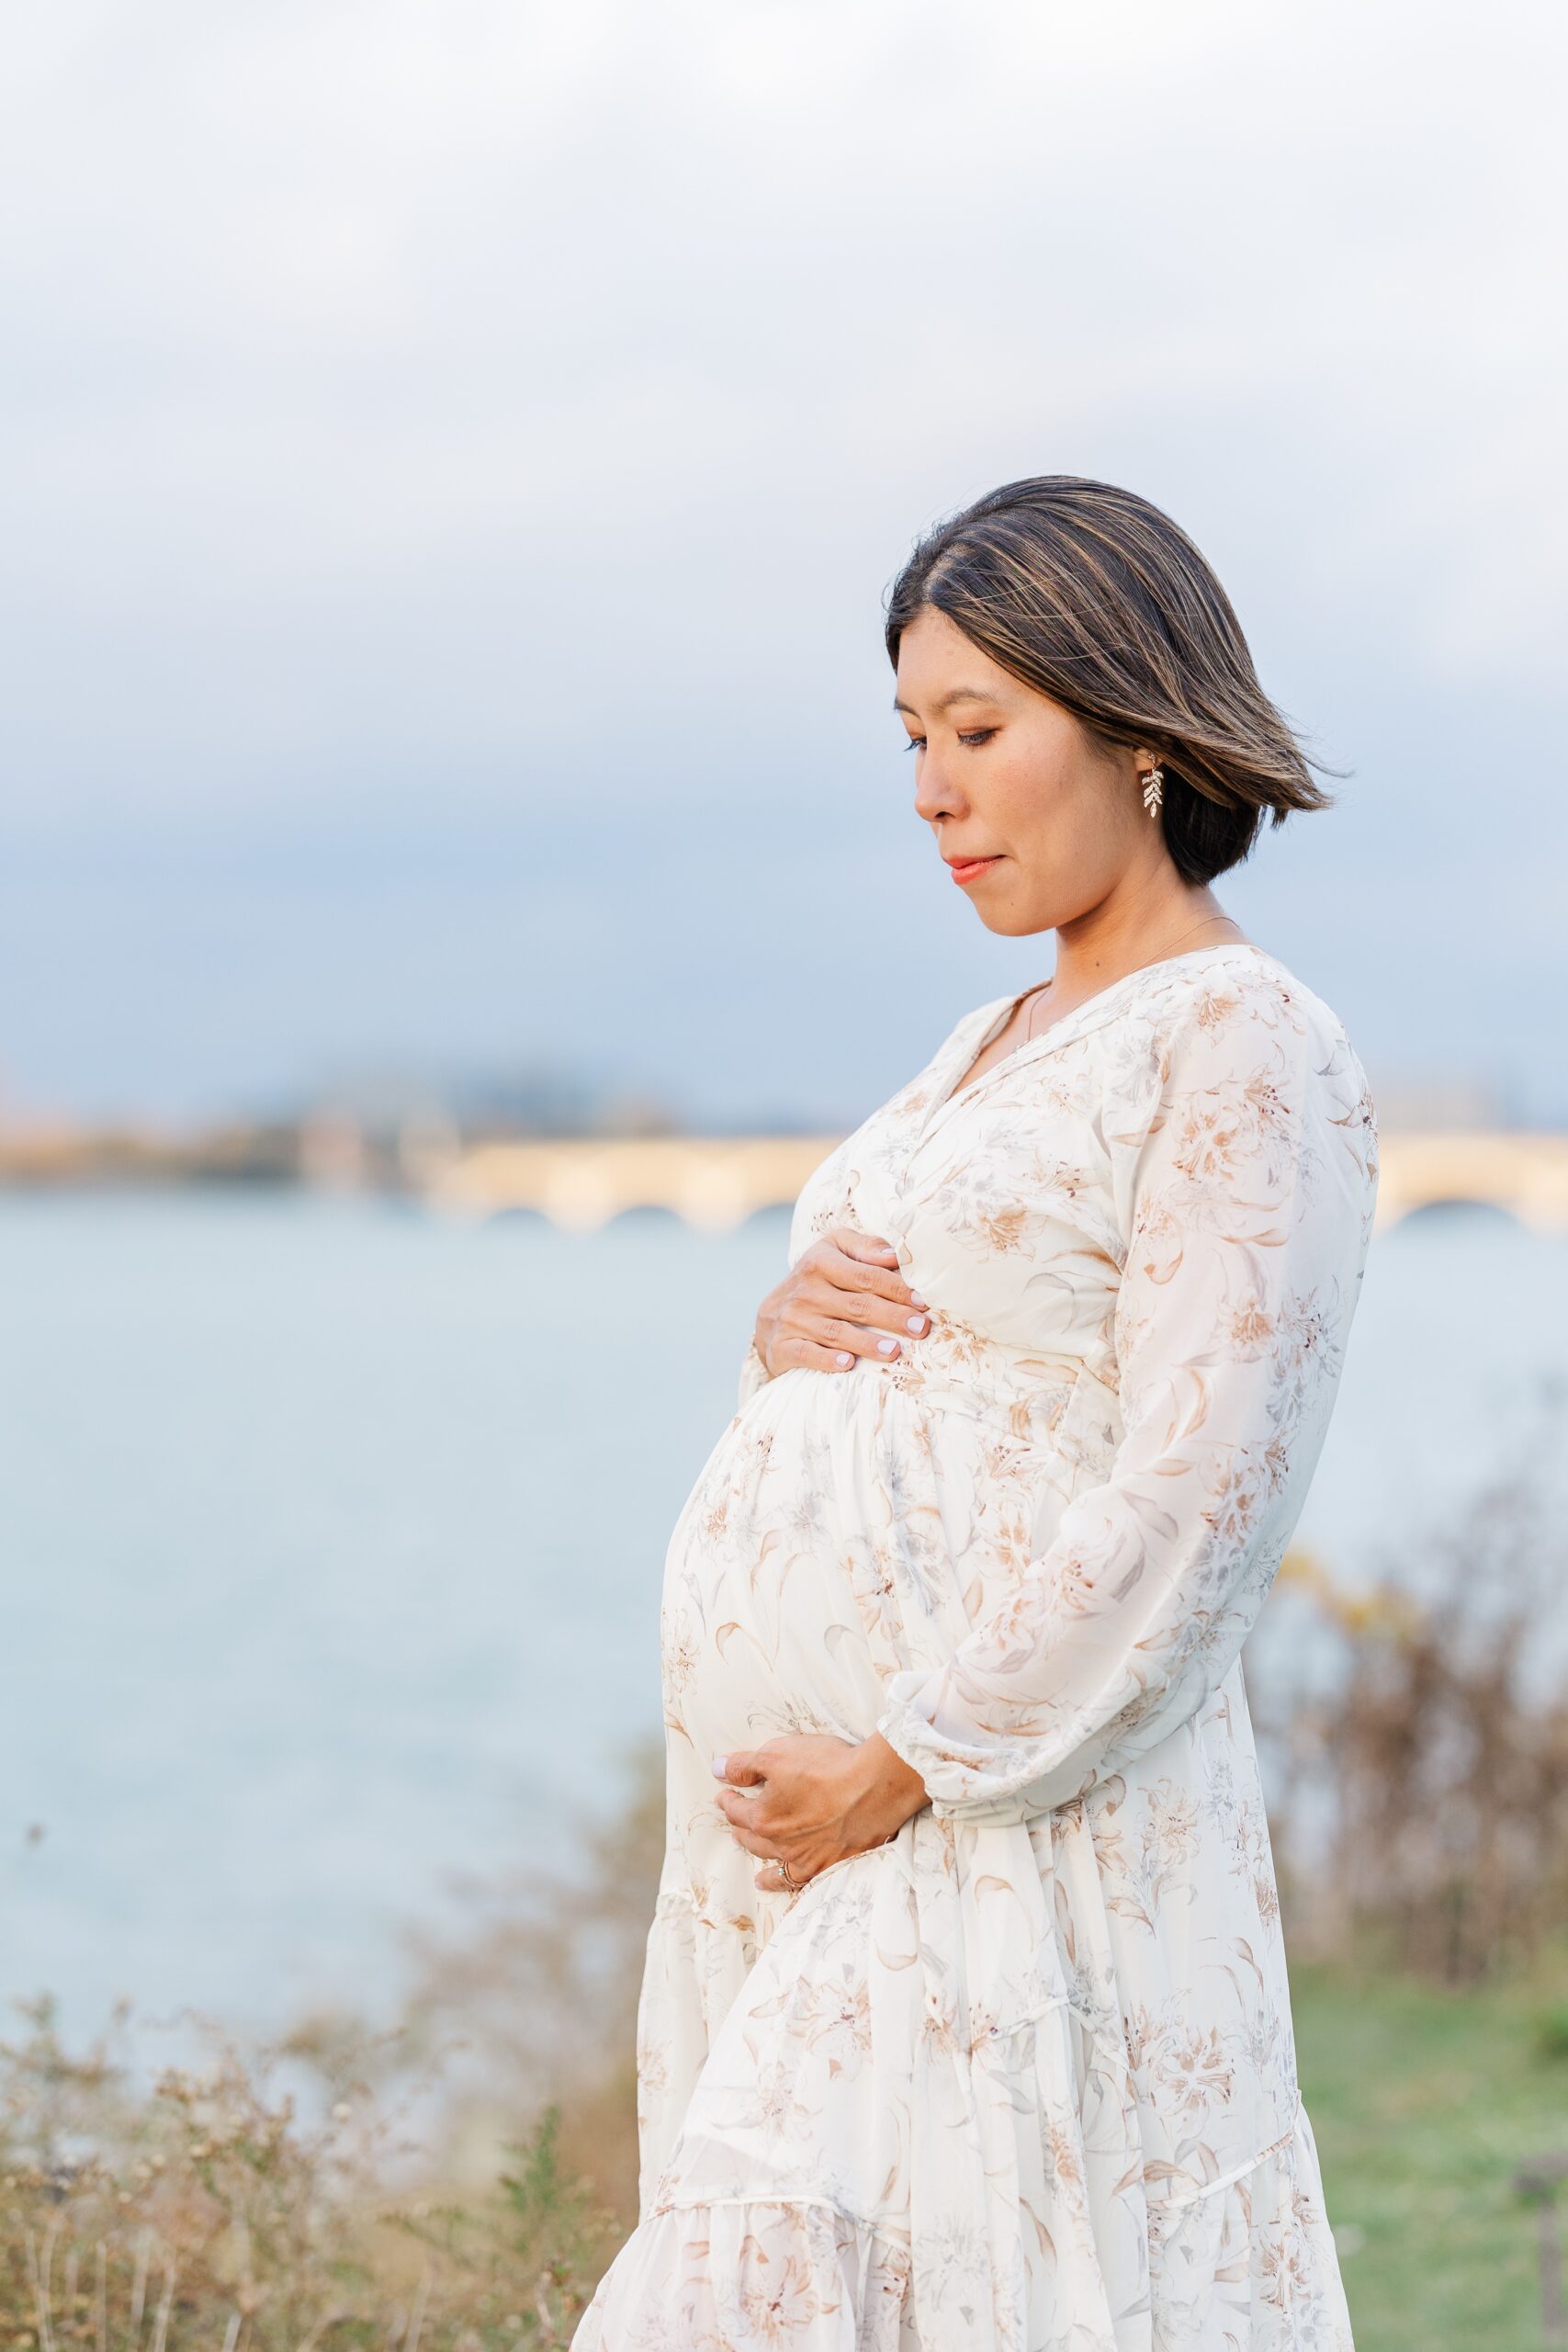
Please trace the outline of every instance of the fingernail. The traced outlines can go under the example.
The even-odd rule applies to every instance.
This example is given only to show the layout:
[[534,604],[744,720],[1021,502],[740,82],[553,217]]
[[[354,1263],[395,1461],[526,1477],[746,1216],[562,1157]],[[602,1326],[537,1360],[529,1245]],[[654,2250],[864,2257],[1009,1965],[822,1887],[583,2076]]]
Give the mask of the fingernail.
[[897,1351],[899,1342],[894,1338],[883,1338],[878,1342],[879,1351],[885,1355],[890,1355]]
[[847,1366],[852,1362],[852,1352],[845,1351],[841,1351],[837,1353],[836,1361],[839,1364]]
[[924,1317],[917,1315],[908,1318],[907,1325],[908,1330],[915,1335],[920,1333],[924,1327]]
[[712,1758],[711,1769],[715,1776],[720,1779],[725,1777],[728,1759],[727,1756],[721,1755]]
[[921,1295],[911,1291],[909,1295],[910,1304],[915,1306],[923,1309],[927,1304]]

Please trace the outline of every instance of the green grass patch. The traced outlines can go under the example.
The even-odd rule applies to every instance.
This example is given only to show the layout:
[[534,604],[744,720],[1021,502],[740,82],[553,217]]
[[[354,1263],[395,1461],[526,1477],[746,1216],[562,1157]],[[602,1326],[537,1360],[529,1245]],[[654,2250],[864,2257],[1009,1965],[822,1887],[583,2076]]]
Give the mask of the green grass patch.
[[[1514,2169],[1528,2157],[1568,2147],[1568,1951],[1559,1951],[1524,1976],[1480,1989],[1454,1990],[1343,1967],[1292,1966],[1301,2082],[1323,2162],[1329,2214],[1342,2245],[1342,2266],[1359,2352],[1540,2352],[1537,2211],[1509,2187]],[[1568,2183],[1558,2210],[1568,2239]]]

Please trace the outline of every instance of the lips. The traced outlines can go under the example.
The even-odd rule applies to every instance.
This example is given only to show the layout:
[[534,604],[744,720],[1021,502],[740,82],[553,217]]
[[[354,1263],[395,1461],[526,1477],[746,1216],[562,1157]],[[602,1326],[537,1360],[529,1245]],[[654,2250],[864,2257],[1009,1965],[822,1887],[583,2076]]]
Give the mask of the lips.
[[957,858],[946,858],[954,883],[962,887],[991,869],[996,864],[1000,862],[999,856],[986,856],[966,859]]

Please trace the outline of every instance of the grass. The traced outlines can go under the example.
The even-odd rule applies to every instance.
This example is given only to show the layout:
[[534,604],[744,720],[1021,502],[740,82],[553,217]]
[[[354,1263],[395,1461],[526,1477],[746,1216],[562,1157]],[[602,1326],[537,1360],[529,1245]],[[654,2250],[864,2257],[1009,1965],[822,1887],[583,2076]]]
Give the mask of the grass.
[[[1537,2211],[1509,2187],[1514,2169],[1528,2157],[1568,2147],[1568,1951],[1560,1949],[1512,1981],[1459,1990],[1337,1965],[1292,1966],[1292,1978],[1302,2085],[1322,2158],[1330,2216],[1337,2236],[1359,2352],[1540,2352]],[[1568,2183],[1559,2210],[1568,2239]]]

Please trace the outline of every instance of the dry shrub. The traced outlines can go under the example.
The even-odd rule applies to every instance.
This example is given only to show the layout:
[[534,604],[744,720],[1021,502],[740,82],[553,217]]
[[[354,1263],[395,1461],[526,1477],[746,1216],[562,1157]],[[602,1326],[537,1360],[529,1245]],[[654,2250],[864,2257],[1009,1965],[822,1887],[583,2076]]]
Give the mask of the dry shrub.
[[244,2064],[230,2050],[204,2071],[169,2070],[138,2095],[99,2050],[74,2059],[62,2048],[46,2006],[30,2010],[24,2037],[0,2048],[0,2322],[17,2352],[310,2352],[331,2341],[397,2352],[494,2352],[565,2347],[611,2241],[613,2225],[558,2164],[556,2115],[547,2111],[491,2195],[462,2208],[420,2193],[389,2198],[377,2160],[384,2134],[354,2097],[338,2099],[321,2125],[301,2123],[289,2098],[269,2097],[267,2053]]
[[1276,1736],[1285,1756],[1285,1794],[1273,1821],[1294,1947],[1333,1959],[1356,1956],[1460,1984],[1530,1960],[1568,1924],[1568,1695],[1561,1661],[1568,1588],[1568,1544],[1551,1484],[1554,1417],[1515,1467],[1484,1489],[1453,1522],[1424,1539],[1418,1562],[1394,1563],[1356,1598],[1328,1595],[1340,1663],[1332,1689],[1296,1702]]

